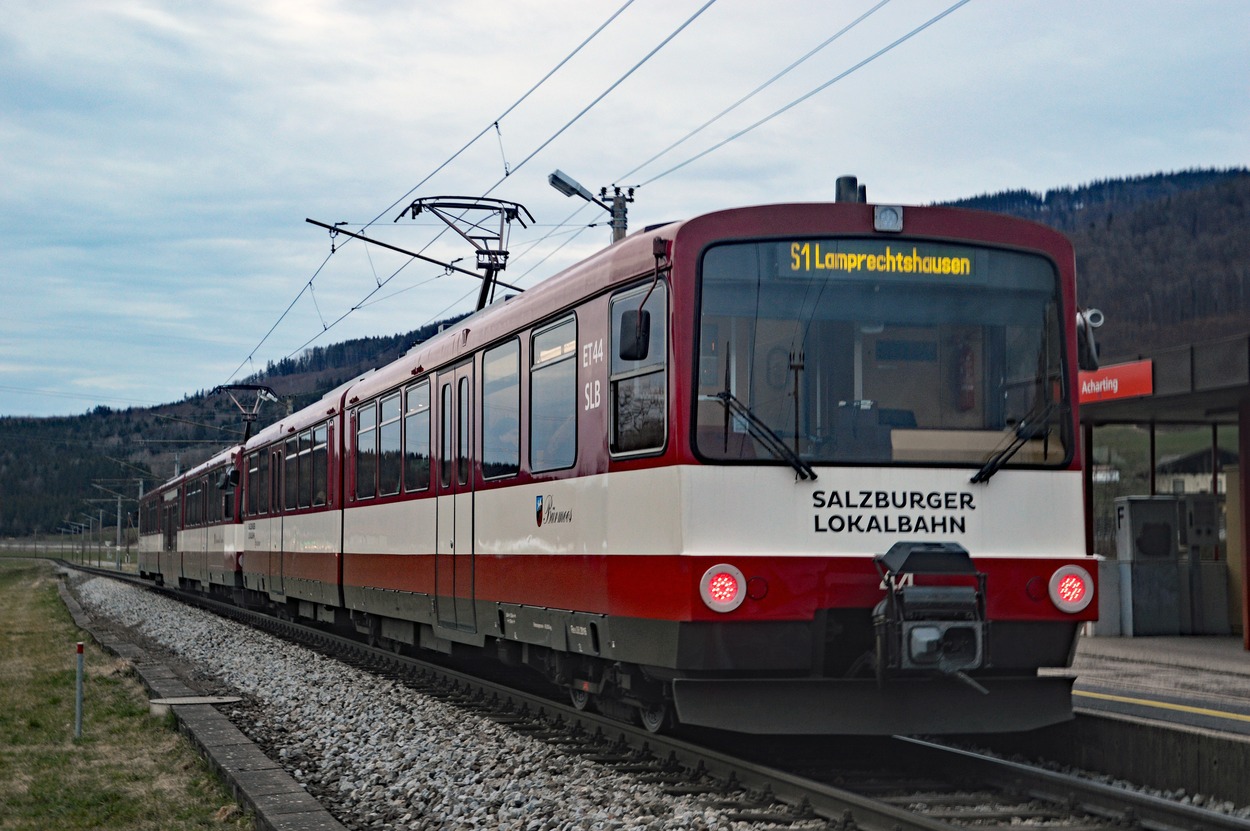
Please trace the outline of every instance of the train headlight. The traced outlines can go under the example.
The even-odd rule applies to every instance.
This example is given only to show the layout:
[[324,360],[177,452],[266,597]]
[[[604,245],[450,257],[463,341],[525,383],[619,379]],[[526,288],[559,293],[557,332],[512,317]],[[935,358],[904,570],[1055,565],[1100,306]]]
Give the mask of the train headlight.
[[700,594],[705,604],[714,611],[724,613],[732,611],[740,606],[746,595],[746,580],[744,574],[737,568],[728,564],[719,564],[707,569],[700,582]]
[[936,663],[941,659],[943,630],[936,626],[917,626],[910,629],[908,648],[910,657],[913,662],[919,664],[925,664]]
[[1052,576],[1049,582],[1049,594],[1052,601],[1059,610],[1069,613],[1077,613],[1085,609],[1092,601],[1094,593],[1093,579],[1087,570],[1078,565],[1067,565],[1057,570]]

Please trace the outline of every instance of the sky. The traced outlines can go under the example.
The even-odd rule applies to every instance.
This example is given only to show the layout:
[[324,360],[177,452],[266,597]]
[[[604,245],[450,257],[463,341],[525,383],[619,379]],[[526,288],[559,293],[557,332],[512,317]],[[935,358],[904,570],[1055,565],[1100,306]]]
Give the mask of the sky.
[[9,8],[0,41],[0,416],[51,416],[161,404],[242,379],[270,363],[351,338],[399,333],[473,308],[476,279],[340,236],[306,222],[340,223],[380,241],[464,267],[475,261],[471,246],[426,215],[393,221],[417,197],[482,196],[523,204],[534,220],[509,226],[507,280],[528,287],[609,243],[606,212],[548,186],[547,175],[558,168],[589,188],[634,187],[630,229],[748,204],[832,200],[837,176],[856,174],[873,202],[923,204],[1019,188],[1038,191],[1124,176],[1250,164],[1250,4],[1242,0],[788,0],[509,0],[235,1],[52,0]]

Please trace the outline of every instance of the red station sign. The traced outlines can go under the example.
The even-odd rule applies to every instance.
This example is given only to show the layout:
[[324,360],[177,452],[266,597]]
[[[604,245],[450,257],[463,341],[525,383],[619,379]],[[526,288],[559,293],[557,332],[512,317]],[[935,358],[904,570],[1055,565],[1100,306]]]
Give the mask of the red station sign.
[[1095,371],[1083,371],[1079,373],[1080,394],[1079,401],[1085,403],[1146,396],[1153,394],[1153,363],[1150,359],[1105,366]]

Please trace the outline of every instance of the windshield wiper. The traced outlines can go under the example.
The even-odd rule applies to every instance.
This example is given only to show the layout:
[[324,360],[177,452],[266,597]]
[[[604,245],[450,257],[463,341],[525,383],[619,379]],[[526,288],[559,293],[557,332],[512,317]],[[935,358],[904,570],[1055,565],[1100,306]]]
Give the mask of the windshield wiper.
[[799,479],[816,481],[817,475],[810,465],[801,458],[794,450],[787,446],[779,435],[768,425],[760,419],[742,402],[726,389],[715,396],[726,407],[727,411],[742,418],[747,427],[748,433],[776,457],[789,463],[794,469]]
[[999,470],[1027,443],[1031,440],[1048,436],[1050,432],[1050,421],[1057,411],[1062,409],[1060,405],[1054,402],[1048,402],[1041,408],[1040,412],[1027,414],[1015,427],[1015,435],[1011,443],[990,457],[987,461],[971,479],[972,483],[986,482]]

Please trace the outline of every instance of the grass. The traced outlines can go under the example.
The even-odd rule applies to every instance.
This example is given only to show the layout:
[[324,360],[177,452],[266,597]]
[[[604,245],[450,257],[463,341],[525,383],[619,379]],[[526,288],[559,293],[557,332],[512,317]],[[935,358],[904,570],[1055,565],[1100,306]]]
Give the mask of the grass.
[[[149,716],[146,694],[126,663],[105,653],[73,623],[58,596],[54,567],[46,561],[0,557],[0,829],[119,830],[252,829],[252,820],[231,810],[234,800],[186,740],[171,729],[171,722]],[[83,738],[74,739],[76,642],[85,642]]]

